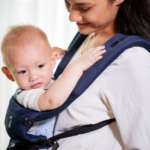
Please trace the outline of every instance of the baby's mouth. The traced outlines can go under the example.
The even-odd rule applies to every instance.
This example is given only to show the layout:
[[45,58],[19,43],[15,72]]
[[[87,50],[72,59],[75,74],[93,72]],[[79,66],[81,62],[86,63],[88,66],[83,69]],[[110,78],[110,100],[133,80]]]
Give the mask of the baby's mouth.
[[32,89],[40,88],[42,85],[42,83],[37,83],[31,86]]

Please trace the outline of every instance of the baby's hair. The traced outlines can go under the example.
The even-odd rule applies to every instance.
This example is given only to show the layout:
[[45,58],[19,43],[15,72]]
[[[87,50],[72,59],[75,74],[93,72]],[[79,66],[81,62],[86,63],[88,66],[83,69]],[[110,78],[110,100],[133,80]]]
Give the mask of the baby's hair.
[[1,45],[1,50],[4,64],[8,67],[7,53],[8,49],[9,49],[13,50],[12,49],[17,47],[18,48],[22,48],[27,44],[29,44],[32,40],[33,39],[37,38],[35,37],[40,37],[42,39],[48,44],[49,44],[48,39],[46,35],[42,30],[37,27],[30,25],[20,25],[18,26],[10,26],[8,30],[8,31],[4,37],[2,42]]

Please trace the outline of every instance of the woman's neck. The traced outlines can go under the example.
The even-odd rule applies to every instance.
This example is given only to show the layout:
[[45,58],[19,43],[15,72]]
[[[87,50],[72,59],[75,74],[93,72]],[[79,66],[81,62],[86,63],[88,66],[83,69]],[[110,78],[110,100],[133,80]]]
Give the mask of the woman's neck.
[[95,47],[101,46],[113,36],[119,32],[115,31],[113,25],[110,25],[101,30],[95,32],[89,35],[89,36],[82,49],[81,55],[82,54],[83,54],[89,49]]
[[93,39],[96,38],[94,39],[98,39],[99,42],[103,44],[116,34],[120,31],[117,31],[115,28],[115,26],[113,21],[112,23],[108,25],[108,26],[103,29],[97,31],[92,34]]

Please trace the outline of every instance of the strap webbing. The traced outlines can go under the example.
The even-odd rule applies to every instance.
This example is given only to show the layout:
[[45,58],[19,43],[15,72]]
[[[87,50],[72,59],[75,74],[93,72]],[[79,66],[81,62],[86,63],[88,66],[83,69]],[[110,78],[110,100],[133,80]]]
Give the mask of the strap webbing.
[[86,125],[78,127],[62,133],[50,138],[46,141],[41,141],[37,143],[34,143],[30,144],[32,143],[28,144],[32,147],[32,146],[38,148],[48,148],[56,144],[55,150],[57,150],[57,149],[59,146],[57,142],[57,140],[69,137],[74,136],[81,134],[83,134],[91,132],[101,128],[107,125],[108,125],[113,122],[116,121],[115,118],[114,118],[100,122],[96,124]]
[[54,140],[54,141],[59,139],[66,138],[71,136],[75,136],[77,135],[86,133],[94,131],[103,127],[117,120],[114,119],[116,118],[114,118],[100,122],[96,124],[86,125],[75,128],[71,130],[69,130],[63,133],[57,135],[51,138],[50,139],[50,140]]

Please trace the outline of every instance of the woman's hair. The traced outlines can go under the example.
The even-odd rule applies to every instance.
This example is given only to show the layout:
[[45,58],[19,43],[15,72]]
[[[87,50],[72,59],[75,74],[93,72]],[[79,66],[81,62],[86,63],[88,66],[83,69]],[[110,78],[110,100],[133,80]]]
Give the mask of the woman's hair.
[[[150,39],[150,4],[150,0],[124,0],[124,2],[118,7],[120,7],[117,15],[115,24],[117,29],[119,29],[119,32],[126,34],[133,35],[138,35],[142,37]],[[109,0],[111,2],[116,0]]]

